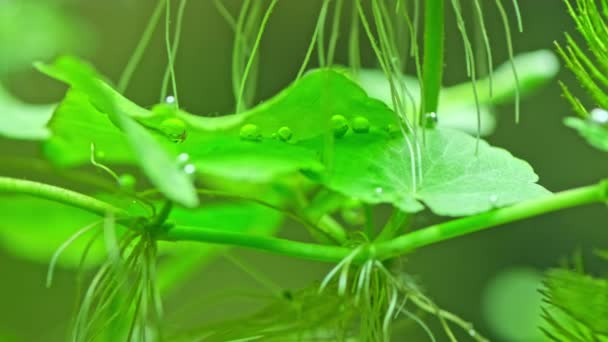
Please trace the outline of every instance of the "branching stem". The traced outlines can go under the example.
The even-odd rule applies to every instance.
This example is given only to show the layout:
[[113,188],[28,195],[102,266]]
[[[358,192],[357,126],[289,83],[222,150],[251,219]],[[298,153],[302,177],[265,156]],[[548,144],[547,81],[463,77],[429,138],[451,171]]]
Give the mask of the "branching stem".
[[[595,203],[608,202],[608,178],[594,185],[572,189],[536,199],[527,201],[503,208],[430,226],[386,241],[379,241],[361,249],[353,259],[357,264],[373,258],[379,260],[385,260],[402,255],[418,248],[434,244],[446,240],[512,222],[564,209]],[[262,250],[282,255],[304,259],[337,263],[352,253],[351,248],[300,242],[285,239],[230,232],[202,227],[176,226],[158,238],[169,240],[181,240],[230,245]],[[119,217],[128,217],[128,213],[107,203],[73,191],[54,186],[26,180],[4,177],[0,177],[0,192],[27,194],[63,203],[103,216],[110,212]]]

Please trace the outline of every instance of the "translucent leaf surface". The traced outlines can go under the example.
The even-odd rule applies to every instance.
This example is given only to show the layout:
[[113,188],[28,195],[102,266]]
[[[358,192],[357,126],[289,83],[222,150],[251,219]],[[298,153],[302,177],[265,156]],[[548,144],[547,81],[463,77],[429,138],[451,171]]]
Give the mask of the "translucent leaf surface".
[[[54,65],[38,65],[39,69],[48,75],[71,85],[74,90],[79,91],[87,96],[80,98],[80,103],[75,109],[64,115],[70,115],[76,121],[86,124],[86,120],[80,117],[82,113],[80,109],[86,109],[87,115],[93,117],[100,114],[93,112],[93,108],[107,115],[108,120],[121,129],[128,146],[121,146],[115,145],[123,139],[119,139],[106,149],[112,153],[125,148],[130,148],[134,157],[152,182],[159,190],[171,200],[188,207],[192,207],[198,205],[198,199],[191,179],[176,161],[176,153],[167,148],[168,140],[164,145],[162,140],[156,139],[131,116],[144,118],[154,115],[123,97],[97,76],[91,68],[72,58],[65,57],[58,59]],[[95,142],[95,137],[85,131],[81,133],[91,142]],[[99,118],[104,123],[100,129],[108,131],[110,126],[107,120]],[[61,155],[61,151],[56,151],[55,155]],[[52,125],[61,125],[54,121]],[[72,128],[66,128],[62,131],[68,131]],[[83,160],[84,154],[78,157]],[[62,105],[60,111],[66,108]],[[118,130],[116,134],[122,133]]]
[[422,149],[422,181],[414,188],[411,170],[411,157],[404,139],[401,137],[390,139],[383,135],[373,133],[347,136],[337,141],[334,155],[333,172],[327,180],[327,186],[344,194],[373,203],[391,202],[405,211],[414,212],[422,209],[421,200],[436,214],[451,216],[464,216],[548,194],[547,190],[535,183],[538,179],[531,166],[502,149],[493,147],[480,140],[479,150],[476,155],[476,139],[459,131],[447,129],[426,130],[425,144]]
[[608,128],[592,122],[588,122],[581,119],[573,117],[570,117],[565,119],[564,123],[568,126],[576,130],[589,144],[598,149],[604,151],[608,151]]
[[55,105],[33,105],[24,103],[13,97],[4,89],[0,85],[0,136],[15,139],[38,140],[43,140],[49,137],[50,133],[46,126],[52,115]]
[[[443,88],[440,94],[438,126],[458,129],[473,134],[477,134],[477,109],[473,89],[470,82]],[[481,79],[477,82],[478,97],[480,108],[481,121],[480,134],[484,136],[492,133],[496,126],[496,120],[491,105],[507,102],[514,98],[517,84],[510,63],[508,62],[495,69],[493,76],[493,94],[489,92],[490,86],[488,77]],[[523,95],[534,91],[555,77],[560,68],[557,58],[551,51],[541,50],[518,55],[514,59],[520,82],[520,89]],[[392,102],[389,84],[382,71],[373,69],[362,69],[357,77],[358,81],[370,96],[381,100],[392,107]],[[416,78],[408,76],[402,76],[409,93],[406,109],[408,113],[416,113],[419,107],[420,87]]]

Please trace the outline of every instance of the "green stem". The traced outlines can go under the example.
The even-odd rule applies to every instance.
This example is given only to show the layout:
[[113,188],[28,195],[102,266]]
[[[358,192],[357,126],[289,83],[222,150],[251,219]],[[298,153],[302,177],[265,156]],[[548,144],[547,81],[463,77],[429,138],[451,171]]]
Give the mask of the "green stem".
[[433,112],[437,112],[439,100],[439,95],[442,82],[443,61],[444,55],[444,0],[427,0],[425,4],[424,23],[423,78],[423,88],[422,109],[421,114]]
[[516,221],[563,209],[594,203],[608,201],[608,179],[595,185],[578,188],[558,193],[554,195],[524,202],[507,207],[427,227],[401,236],[375,246],[375,252],[382,259],[391,258],[413,250],[417,248],[437,243],[445,240]]
[[[597,184],[566,191],[550,196],[524,202],[507,207],[427,227],[384,242],[378,242],[371,245],[354,258],[356,262],[362,262],[371,257],[382,260],[389,259],[412,251],[417,248],[440,242],[445,240],[505,224],[511,222],[563,209],[594,203],[604,202],[608,200],[608,179]],[[350,248],[320,245],[311,243],[296,242],[291,240],[222,231],[205,228],[181,226],[176,226],[168,231],[164,238],[170,240],[185,240],[221,244],[227,244],[271,252],[282,255],[311,260],[330,262],[338,262],[353,252]]]
[[222,244],[226,244],[266,251],[282,255],[311,260],[329,262],[338,262],[352,251],[348,248],[323,245],[311,243],[296,242],[291,240],[271,237],[258,236],[200,227],[182,226],[175,226],[166,233],[166,240],[183,241],[196,241],[208,243]]
[[58,202],[88,211],[97,214],[101,216],[105,216],[109,213],[113,213],[118,217],[126,217],[130,215],[127,212],[121,209],[115,207],[110,204],[74,191],[46,184],[26,180],[4,177],[0,177],[0,192],[17,193],[25,194]]
[[161,15],[164,8],[162,0],[159,0],[141,38],[121,76],[117,88],[120,93],[124,93],[128,86],[134,72],[142,58],[145,51],[152,37],[152,35],[159,21]]

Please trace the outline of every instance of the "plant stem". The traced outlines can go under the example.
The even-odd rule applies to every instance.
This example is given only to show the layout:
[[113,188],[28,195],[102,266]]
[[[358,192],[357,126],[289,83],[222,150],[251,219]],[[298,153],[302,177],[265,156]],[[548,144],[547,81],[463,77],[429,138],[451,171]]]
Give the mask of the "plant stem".
[[[417,248],[426,246],[459,236],[494,227],[507,223],[563,209],[594,203],[604,202],[608,200],[608,179],[597,184],[565,191],[549,196],[521,203],[472,216],[453,220],[421,229],[384,242],[380,242],[372,244],[355,257],[354,261],[359,263],[367,260],[371,257],[381,260],[389,259],[412,251]],[[353,252],[350,248],[299,242],[284,239],[229,232],[205,228],[182,226],[176,226],[168,231],[164,238],[170,240],[183,240],[196,241],[220,244],[227,244],[266,251],[282,255],[305,259],[328,262],[338,262]]]
[[25,194],[58,202],[82,209],[105,217],[108,213],[112,213],[119,217],[127,217],[128,213],[121,209],[115,207],[110,204],[74,191],[46,184],[26,180],[4,177],[0,177],[0,193],[4,192]]
[[352,252],[350,248],[331,246],[309,243],[298,242],[286,239],[251,235],[201,227],[183,226],[178,225],[170,229],[166,234],[166,239],[178,241],[182,240],[187,241],[195,241],[219,244],[226,244],[266,251],[282,255],[311,260],[329,262],[337,262]]
[[[439,99],[439,95],[442,82],[442,78],[444,50],[444,0],[427,0],[425,4],[424,23],[424,39],[423,62],[423,81],[422,85],[423,89],[422,107],[421,114],[433,112],[437,112]],[[425,119],[421,116],[420,120]]]
[[507,223],[559,210],[608,200],[608,179],[597,184],[565,191],[549,196],[524,202],[507,207],[479,214],[434,225],[412,232],[375,246],[375,252],[381,259],[385,259],[397,256],[420,247],[426,246],[459,236],[494,227]]

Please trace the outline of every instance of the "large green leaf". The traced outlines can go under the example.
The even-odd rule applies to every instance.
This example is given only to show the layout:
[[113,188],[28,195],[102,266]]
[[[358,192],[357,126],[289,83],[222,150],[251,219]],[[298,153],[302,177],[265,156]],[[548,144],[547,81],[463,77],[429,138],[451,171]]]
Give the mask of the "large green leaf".
[[[360,87],[342,73],[332,70],[314,70],[268,101],[249,111],[222,118],[205,118],[178,111],[165,104],[150,112],[125,99],[96,77],[93,85],[83,76],[73,75],[74,60],[60,61],[53,67],[45,67],[44,71],[71,84],[88,95],[91,106],[81,105],[87,116],[100,116],[93,109],[108,114],[101,127],[108,128],[114,124],[127,133],[126,138],[136,151],[137,158],[156,185],[178,188],[175,178],[163,178],[169,173],[156,163],[161,160],[164,165],[174,165],[170,159],[162,159],[146,150],[154,142],[136,120],[152,130],[164,133],[157,117],[181,119],[187,124],[188,138],[181,144],[170,144],[174,151],[188,154],[189,161],[195,165],[201,173],[240,181],[269,182],[287,174],[303,171],[314,181],[321,182],[333,190],[369,203],[391,203],[408,212],[416,212],[423,208],[422,201],[437,214],[455,216],[473,214],[546,194],[546,190],[535,184],[537,177],[529,165],[503,150],[491,147],[481,140],[476,152],[477,141],[467,134],[447,129],[430,130],[418,136],[423,146],[421,166],[422,177],[414,187],[411,170],[411,155],[404,138],[387,128],[397,126],[397,116],[383,102],[368,97]],[[345,123],[345,131],[335,137],[331,120],[340,114]],[[80,161],[89,160],[83,148],[78,151]],[[112,115],[114,108],[107,103],[116,103],[119,115]],[[357,122],[365,122],[364,129],[355,130]],[[290,134],[281,138],[280,130],[288,130]],[[164,188],[165,194],[172,194],[171,189]],[[58,116],[71,114],[60,110]],[[160,139],[166,146],[168,139]],[[107,146],[112,151],[117,147]]]
[[[221,118],[208,118],[196,117],[182,113],[181,117],[192,125],[188,138],[181,146],[183,150],[190,154],[199,169],[211,174],[220,175],[251,181],[267,181],[277,176],[302,170],[318,172],[323,168],[320,155],[322,148],[319,144],[312,149],[299,146],[299,142],[325,135],[330,131],[330,118],[337,113],[351,121],[358,116],[366,118],[374,128],[381,129],[398,123],[394,113],[384,104],[367,96],[362,89],[341,73],[331,70],[317,70],[309,73],[274,97],[249,111]],[[247,126],[256,128],[255,136],[248,139],[240,131]],[[278,135],[281,128],[292,133],[287,141],[282,141]]]
[[451,216],[464,216],[515,203],[524,200],[548,194],[547,190],[534,183],[539,179],[529,165],[502,149],[492,147],[481,139],[476,153],[476,139],[459,131],[447,129],[426,130],[422,150],[422,180],[414,187],[411,168],[412,159],[404,137],[390,138],[385,134],[375,133],[348,135],[336,142],[334,154],[333,171],[327,179],[327,186],[337,191],[371,203],[392,203],[405,211],[414,212],[422,209],[421,200],[436,214]]
[[[86,124],[86,118],[79,118],[79,114],[94,118],[99,122],[103,122],[97,130],[102,130],[106,133],[105,140],[109,136],[122,133],[111,129],[110,121],[124,132],[124,138],[111,142],[111,146],[103,146],[105,153],[118,153],[123,156],[121,149],[130,148],[134,157],[154,185],[171,200],[188,207],[195,207],[198,203],[198,199],[190,177],[176,161],[176,152],[169,146],[169,142],[160,135],[156,138],[131,117],[137,117],[143,120],[154,116],[151,112],[140,107],[123,97],[97,76],[92,68],[72,58],[65,57],[59,59],[52,65],[38,65],[38,69],[50,76],[67,83],[75,90],[87,95],[74,96],[68,106],[61,105],[57,115],[63,116],[65,120],[57,122],[53,121],[52,125],[60,125],[56,130],[65,132],[74,131],[72,119]],[[51,157],[64,158],[60,154],[69,147],[55,144],[52,149]],[[80,131],[86,142],[90,141],[96,143],[97,136],[92,136],[88,131]],[[72,123],[71,127],[61,127],[62,122]],[[123,140],[127,140],[127,146],[116,145]],[[99,117],[97,111],[107,115],[107,119]],[[79,160],[84,159],[85,154],[78,154]],[[116,162],[115,158],[112,154],[112,160]],[[77,139],[82,143],[84,139]],[[113,131],[117,133],[107,133]]]
[[55,105],[38,105],[26,104],[10,95],[7,91],[0,86],[0,136],[14,139],[41,140],[48,138],[50,133],[46,126],[52,115]]
[[608,151],[608,127],[606,127],[596,123],[583,120],[579,118],[569,117],[564,120],[564,122],[567,126],[572,128],[576,130],[589,144],[598,149],[604,151]]
[[[95,229],[76,240],[64,251],[58,260],[59,264],[65,267],[76,267],[80,264],[82,254],[91,238],[103,228],[99,217],[84,211],[46,200],[33,197],[17,196],[1,196],[0,201],[0,211],[2,215],[0,222],[0,244],[3,249],[12,254],[19,257],[44,264],[48,264],[56,250],[77,231],[95,222],[101,223]],[[98,264],[105,256],[105,249],[102,241],[93,244],[84,266]]]

